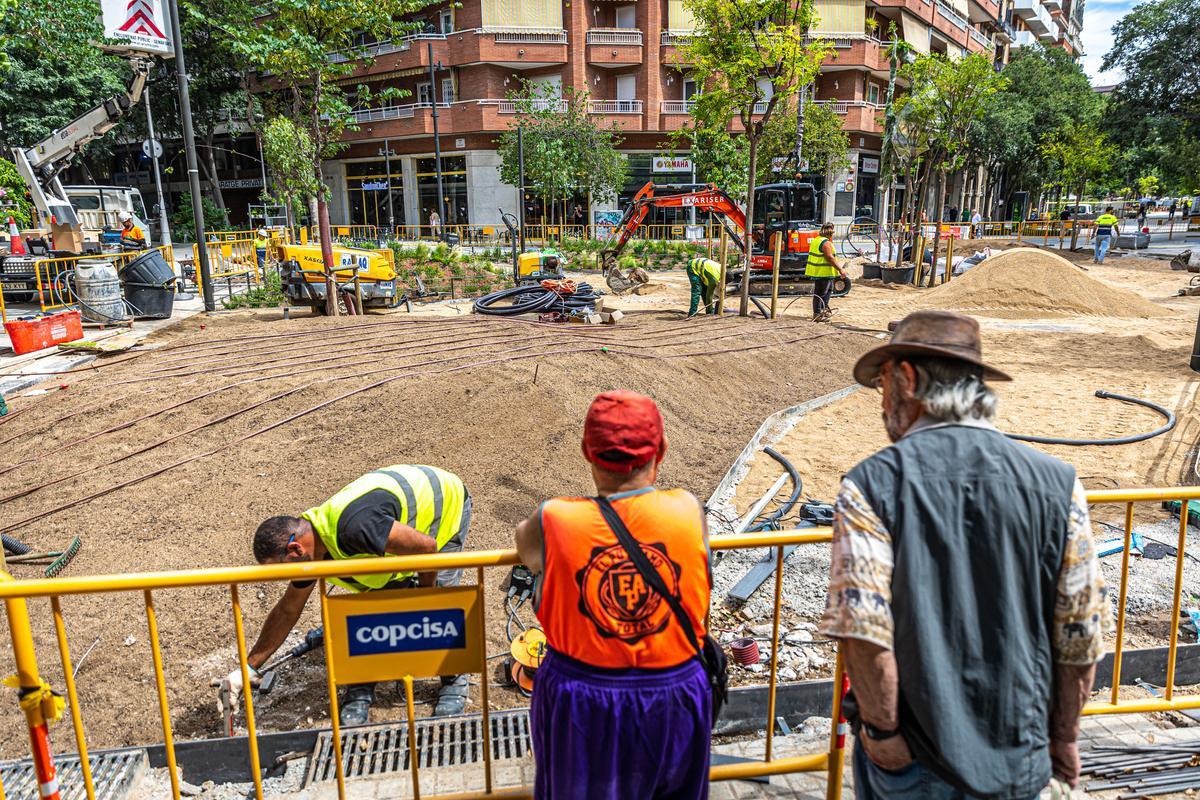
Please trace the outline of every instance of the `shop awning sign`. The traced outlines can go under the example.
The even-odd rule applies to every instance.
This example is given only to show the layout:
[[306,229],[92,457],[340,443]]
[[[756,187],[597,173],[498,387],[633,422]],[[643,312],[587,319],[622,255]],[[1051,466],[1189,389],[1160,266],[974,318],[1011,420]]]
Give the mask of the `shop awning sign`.
[[652,171],[656,173],[691,173],[693,167],[691,158],[684,157],[655,156],[652,160]]

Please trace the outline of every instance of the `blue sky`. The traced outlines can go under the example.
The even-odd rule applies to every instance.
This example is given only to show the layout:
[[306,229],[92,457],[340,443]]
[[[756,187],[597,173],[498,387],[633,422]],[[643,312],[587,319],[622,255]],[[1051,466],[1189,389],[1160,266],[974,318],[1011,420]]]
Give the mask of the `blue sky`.
[[1083,23],[1081,38],[1085,54],[1081,62],[1085,71],[1094,85],[1106,85],[1118,83],[1122,77],[1119,71],[1102,72],[1100,66],[1104,57],[1111,48],[1112,39],[1111,28],[1118,20],[1130,11],[1135,4],[1135,0],[1085,0]]

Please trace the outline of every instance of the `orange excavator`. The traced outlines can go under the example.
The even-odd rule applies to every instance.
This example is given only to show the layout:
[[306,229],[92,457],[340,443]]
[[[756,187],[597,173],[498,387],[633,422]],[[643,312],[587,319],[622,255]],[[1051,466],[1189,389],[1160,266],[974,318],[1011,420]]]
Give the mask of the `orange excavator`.
[[[811,294],[811,280],[803,275],[810,242],[818,233],[818,193],[811,183],[783,182],[756,186],[754,222],[750,228],[749,245],[751,249],[750,294],[769,294],[772,277],[774,247],[777,235],[783,237],[780,266],[780,295]],[[652,181],[646,183],[633,198],[600,255],[600,262],[610,288],[619,294],[638,285],[617,268],[617,261],[622,251],[653,208],[693,208],[713,214],[728,233],[735,246],[745,254],[747,221],[744,212],[730,196],[716,185],[657,185]],[[727,293],[740,292],[744,269],[727,270]],[[840,278],[835,281],[833,295],[842,296],[850,291],[850,281]]]

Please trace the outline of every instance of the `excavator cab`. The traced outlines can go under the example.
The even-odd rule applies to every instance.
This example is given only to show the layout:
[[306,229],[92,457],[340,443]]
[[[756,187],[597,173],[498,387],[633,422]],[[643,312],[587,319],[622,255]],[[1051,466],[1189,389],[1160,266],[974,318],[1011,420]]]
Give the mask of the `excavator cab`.
[[763,185],[755,188],[755,209],[752,230],[753,255],[768,259],[768,263],[761,265],[756,257],[756,268],[770,268],[769,259],[773,258],[776,235],[785,237],[780,261],[784,268],[801,268],[806,263],[809,243],[818,233],[818,194],[813,184],[788,182]]

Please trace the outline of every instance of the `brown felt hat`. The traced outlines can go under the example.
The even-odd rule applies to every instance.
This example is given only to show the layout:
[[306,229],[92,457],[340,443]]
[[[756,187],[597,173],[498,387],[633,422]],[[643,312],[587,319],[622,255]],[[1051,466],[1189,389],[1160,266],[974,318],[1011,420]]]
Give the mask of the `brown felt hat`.
[[982,357],[980,326],[974,318],[945,310],[925,310],[911,313],[896,325],[891,341],[864,354],[855,365],[853,372],[855,380],[864,386],[873,387],[878,379],[881,367],[886,361],[907,356],[923,356],[956,359],[982,368],[984,380],[1001,381],[1012,380],[1007,374],[984,363]]

